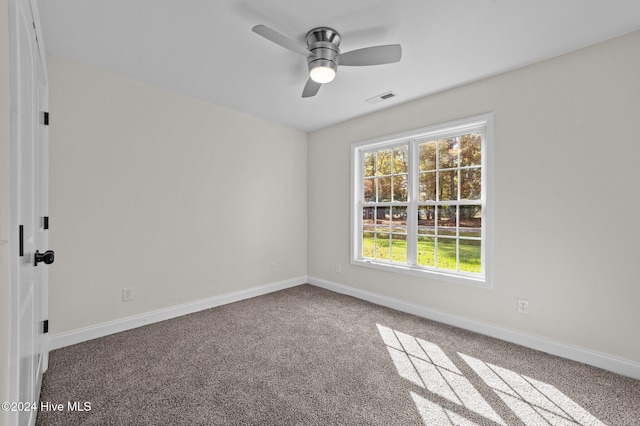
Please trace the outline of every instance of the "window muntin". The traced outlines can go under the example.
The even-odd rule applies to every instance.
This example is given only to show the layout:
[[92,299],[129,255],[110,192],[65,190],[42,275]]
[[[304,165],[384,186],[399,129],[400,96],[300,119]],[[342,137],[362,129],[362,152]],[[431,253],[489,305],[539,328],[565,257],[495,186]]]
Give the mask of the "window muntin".
[[487,283],[487,183],[486,170],[488,126],[492,116],[486,115],[417,131],[404,137],[354,144],[354,188],[352,229],[355,235],[352,241],[352,262],[360,265],[390,267],[403,272],[418,273],[433,273],[483,283]]

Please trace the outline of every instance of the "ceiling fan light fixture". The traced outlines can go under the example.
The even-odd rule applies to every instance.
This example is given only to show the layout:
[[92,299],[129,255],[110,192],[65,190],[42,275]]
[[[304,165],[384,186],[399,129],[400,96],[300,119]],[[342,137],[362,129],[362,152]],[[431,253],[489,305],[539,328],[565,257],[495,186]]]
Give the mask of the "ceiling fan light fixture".
[[309,75],[302,94],[302,98],[308,98],[316,95],[321,85],[333,81],[336,76],[338,64],[349,66],[363,66],[387,64],[401,61],[402,50],[400,44],[374,46],[353,50],[342,54],[340,50],[341,35],[335,30],[328,27],[317,27],[308,32],[306,38],[307,48],[302,47],[294,40],[264,25],[257,25],[252,28],[252,31],[270,41],[305,57],[308,65]]
[[310,69],[310,78],[314,81],[321,84],[328,83],[334,80],[336,73],[335,69],[329,66],[318,66]]

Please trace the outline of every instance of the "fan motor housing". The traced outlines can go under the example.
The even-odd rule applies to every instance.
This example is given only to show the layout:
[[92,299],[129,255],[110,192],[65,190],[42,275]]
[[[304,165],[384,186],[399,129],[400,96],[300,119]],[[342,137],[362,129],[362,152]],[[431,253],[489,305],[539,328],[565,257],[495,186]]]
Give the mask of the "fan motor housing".
[[321,66],[329,67],[337,72],[338,58],[340,53],[339,46],[341,40],[341,36],[336,30],[326,27],[317,27],[308,32],[306,39],[308,50],[314,54],[307,57],[309,70]]

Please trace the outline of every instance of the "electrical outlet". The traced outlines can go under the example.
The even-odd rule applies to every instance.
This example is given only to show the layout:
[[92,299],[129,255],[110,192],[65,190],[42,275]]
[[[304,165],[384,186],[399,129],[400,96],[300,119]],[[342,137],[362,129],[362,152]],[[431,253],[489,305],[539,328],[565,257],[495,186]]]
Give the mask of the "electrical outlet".
[[131,288],[123,288],[122,291],[122,300],[123,302],[132,301],[134,298],[134,289],[130,287]]
[[341,271],[341,267],[340,263],[336,263],[335,266],[335,271],[336,273],[340,273]]
[[519,313],[528,314],[529,312],[529,301],[526,299],[517,299],[517,310]]
[[277,266],[275,262],[272,262],[270,265],[270,272],[272,272],[272,273],[277,271]]

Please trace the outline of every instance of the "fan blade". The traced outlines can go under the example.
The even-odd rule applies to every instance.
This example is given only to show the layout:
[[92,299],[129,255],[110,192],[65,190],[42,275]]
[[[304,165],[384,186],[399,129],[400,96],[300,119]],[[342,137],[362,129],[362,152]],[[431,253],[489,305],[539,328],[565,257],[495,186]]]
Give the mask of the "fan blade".
[[316,95],[319,90],[321,86],[321,83],[316,82],[310,78],[309,78],[304,88],[302,95],[303,98],[312,97]]
[[287,49],[306,57],[315,55],[309,51],[306,47],[300,45],[293,40],[285,36],[270,28],[263,25],[258,25],[254,27],[253,26],[252,31],[261,36]]
[[338,60],[338,65],[355,66],[366,66],[392,63],[400,61],[402,54],[401,45],[397,44],[389,45],[377,46],[359,49],[344,53],[339,55]]

